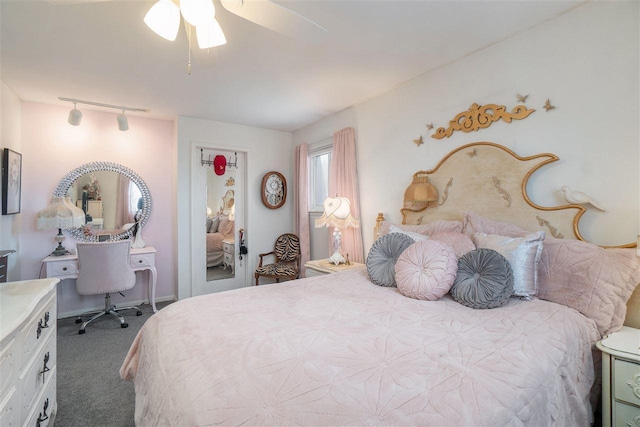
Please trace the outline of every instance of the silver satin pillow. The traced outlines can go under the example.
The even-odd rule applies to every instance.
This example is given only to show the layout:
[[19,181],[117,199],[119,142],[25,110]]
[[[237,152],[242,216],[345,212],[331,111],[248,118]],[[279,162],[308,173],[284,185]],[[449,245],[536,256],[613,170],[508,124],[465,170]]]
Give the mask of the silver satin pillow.
[[531,297],[537,294],[538,290],[538,264],[541,257],[545,235],[544,231],[530,233],[523,237],[511,237],[489,234],[476,233],[473,239],[476,247],[492,249],[504,256],[509,262],[513,271],[514,284],[513,295],[527,297]]
[[376,240],[372,246],[366,259],[366,268],[371,281],[378,286],[392,287],[396,286],[395,277],[395,265],[398,258],[404,250],[414,243],[413,239],[405,234],[397,233],[391,233],[383,236]]

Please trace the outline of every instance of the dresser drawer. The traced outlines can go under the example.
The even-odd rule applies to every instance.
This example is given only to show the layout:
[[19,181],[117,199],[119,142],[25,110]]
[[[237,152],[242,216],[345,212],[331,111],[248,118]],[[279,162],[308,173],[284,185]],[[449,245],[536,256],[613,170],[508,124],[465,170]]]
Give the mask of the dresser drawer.
[[223,250],[225,253],[234,254],[235,248],[235,246],[233,242],[231,242],[223,241],[222,247],[223,245]]
[[9,389],[9,393],[0,400],[0,426],[7,427],[19,426],[19,418],[18,397],[18,393],[14,387]]
[[54,368],[51,373],[52,373],[51,379],[46,386],[44,393],[41,394],[31,409],[31,411],[26,419],[27,421],[22,425],[30,427],[37,427],[35,426],[45,427],[49,425],[56,410],[56,373]]
[[21,389],[21,412],[26,417],[40,392],[48,383],[56,366],[56,344],[55,335],[51,334],[38,355],[33,359],[30,362],[21,374],[19,381]]
[[49,270],[48,276],[53,277],[61,277],[69,275],[78,275],[78,265],[76,260],[72,260],[70,261],[57,261],[49,263]]
[[144,267],[148,267],[153,265],[153,254],[131,254],[130,259],[131,267],[134,269]]
[[618,427],[640,427],[640,408],[635,406],[629,405],[619,402],[615,402],[613,410],[613,426]]
[[640,365],[638,364],[616,359],[614,363],[614,373],[615,377],[614,382],[614,399],[640,406]]
[[[16,355],[17,347],[16,340],[14,337],[10,337],[5,346],[4,344],[1,351],[0,349],[0,402],[4,399],[15,380],[17,373],[17,353]],[[0,427],[5,424],[0,423]]]
[[227,264],[233,264],[234,262],[234,254],[224,253],[224,263]]
[[55,290],[53,290],[53,294],[44,300],[48,301],[44,304],[44,308],[36,312],[25,324],[21,330],[21,336],[23,337],[22,348],[21,367],[23,367],[30,359],[37,345],[47,340],[55,328],[57,316],[56,313]]

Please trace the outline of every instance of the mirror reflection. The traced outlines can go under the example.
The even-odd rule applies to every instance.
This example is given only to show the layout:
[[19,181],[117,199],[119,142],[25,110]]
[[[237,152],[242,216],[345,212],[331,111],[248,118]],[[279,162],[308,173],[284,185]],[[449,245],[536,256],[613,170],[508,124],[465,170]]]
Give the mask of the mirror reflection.
[[235,225],[235,197],[233,188],[235,183],[233,172],[218,176],[212,168],[207,168],[207,202],[206,237],[207,281],[226,279],[235,277],[235,243],[234,239]]
[[85,235],[119,234],[133,225],[136,220],[136,215],[142,208],[142,194],[140,188],[126,176],[112,171],[97,171],[81,175],[70,187],[67,194],[75,204],[85,212],[86,218],[86,224],[84,228]]
[[117,240],[133,238],[149,219],[152,207],[152,200],[150,192],[144,181],[132,170],[124,166],[110,162],[95,162],[86,164],[74,169],[63,177],[54,192],[53,197],[69,197],[73,203],[85,212],[86,225],[78,228],[67,229],[66,232],[79,241],[90,241]]

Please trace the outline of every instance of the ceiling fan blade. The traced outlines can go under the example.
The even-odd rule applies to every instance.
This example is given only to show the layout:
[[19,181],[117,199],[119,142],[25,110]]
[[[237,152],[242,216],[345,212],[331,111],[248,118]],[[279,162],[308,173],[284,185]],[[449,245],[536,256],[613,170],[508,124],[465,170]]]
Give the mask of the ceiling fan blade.
[[77,4],[94,3],[110,1],[113,1],[111,0],[46,0],[46,2],[55,5],[66,5]]
[[286,8],[268,0],[220,0],[223,7],[230,12],[259,25],[288,36],[314,43],[321,41],[326,34],[327,30],[313,21]]

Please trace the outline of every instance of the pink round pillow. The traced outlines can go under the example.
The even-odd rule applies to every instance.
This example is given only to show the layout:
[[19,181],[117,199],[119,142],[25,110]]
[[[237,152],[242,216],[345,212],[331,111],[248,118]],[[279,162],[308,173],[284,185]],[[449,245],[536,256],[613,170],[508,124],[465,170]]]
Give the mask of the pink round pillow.
[[395,279],[399,292],[405,296],[416,299],[433,301],[439,299],[449,291],[453,284],[457,273],[458,259],[452,247],[445,243],[431,239],[417,242],[408,247],[399,257],[395,266]]

